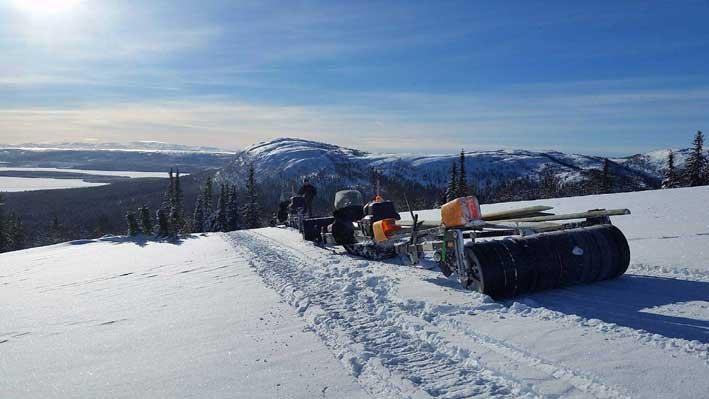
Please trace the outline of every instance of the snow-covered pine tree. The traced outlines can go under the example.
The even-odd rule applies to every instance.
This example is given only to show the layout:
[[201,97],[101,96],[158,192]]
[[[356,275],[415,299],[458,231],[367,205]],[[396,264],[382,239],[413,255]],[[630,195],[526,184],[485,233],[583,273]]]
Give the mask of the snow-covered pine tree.
[[212,231],[218,231],[222,232],[227,231],[228,227],[227,222],[227,214],[228,196],[228,192],[229,188],[227,184],[221,184],[220,188],[220,192],[218,197],[214,220],[212,227]]
[[465,163],[465,154],[463,149],[461,149],[459,163],[459,177],[457,187],[457,197],[464,197],[469,194],[468,187],[468,183],[466,174]]
[[149,235],[153,233],[153,222],[151,213],[149,208],[144,204],[139,210],[140,227],[143,233]]
[[255,173],[253,164],[250,164],[248,171],[248,175],[246,183],[246,197],[243,209],[243,220],[247,229],[252,229],[260,227],[260,209],[256,183],[255,178]]
[[690,187],[699,186],[709,184],[707,180],[707,160],[705,156],[703,147],[704,143],[704,137],[702,132],[698,131],[695,136],[692,149],[685,163],[684,175],[684,179]]
[[662,182],[662,188],[665,189],[679,187],[680,185],[680,181],[679,176],[676,170],[675,162],[674,157],[674,153],[671,149],[668,154],[667,167],[664,173],[664,178]]
[[168,233],[164,235],[167,236],[172,232],[172,227],[170,221],[170,217],[174,203],[175,184],[174,173],[172,167],[168,173],[169,179],[167,186],[163,195],[163,198],[159,210],[165,215],[167,222],[167,229]]
[[205,219],[204,200],[203,193],[200,192],[197,197],[194,210],[193,217],[192,228],[192,232],[197,233],[201,233],[205,232]]
[[239,210],[238,203],[237,191],[235,186],[231,186],[231,189],[229,193],[227,211],[227,217],[228,231],[232,231],[240,229],[241,219]]
[[169,230],[169,225],[168,218],[166,214],[164,209],[161,208],[156,211],[156,217],[158,224],[158,234],[157,232],[158,237],[168,237],[170,233]]
[[451,201],[456,198],[458,198],[458,179],[457,166],[455,162],[453,162],[451,168],[449,181],[448,186],[446,192],[446,197],[447,201]]
[[128,227],[128,235],[131,236],[136,236],[141,233],[140,228],[137,221],[135,213],[131,211],[128,211],[126,215],[126,219]]
[[172,187],[173,191],[171,196],[170,221],[171,235],[175,237],[183,233],[184,228],[183,205],[183,195],[180,182],[180,173],[178,168],[177,170]]
[[203,192],[204,206],[204,212],[205,218],[209,218],[212,214],[214,209],[213,198],[213,181],[211,176],[207,177],[207,178]]

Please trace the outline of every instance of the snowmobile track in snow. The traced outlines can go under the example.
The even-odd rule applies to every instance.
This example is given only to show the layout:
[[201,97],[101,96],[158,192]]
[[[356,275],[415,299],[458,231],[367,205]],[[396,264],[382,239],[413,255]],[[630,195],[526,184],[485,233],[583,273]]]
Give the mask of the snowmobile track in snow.
[[[479,347],[492,356],[519,364],[536,378],[563,386],[562,392],[574,397],[611,398],[625,398],[626,394],[602,383],[594,376],[546,360],[527,351],[474,330],[468,325],[462,326],[447,318],[423,318],[419,308],[397,302],[388,297],[392,284],[387,277],[364,273],[367,262],[344,256],[334,256],[313,247],[313,252],[294,247],[251,230],[230,235],[238,248],[245,248],[252,253],[246,255],[265,281],[282,295],[306,320],[310,326],[338,356],[368,391],[376,396],[462,398],[478,396],[502,398],[507,397],[555,397],[559,395],[540,393],[536,386],[516,377],[508,370],[497,370],[483,367],[471,352],[470,345]],[[462,337],[468,346],[458,345],[450,336]]]

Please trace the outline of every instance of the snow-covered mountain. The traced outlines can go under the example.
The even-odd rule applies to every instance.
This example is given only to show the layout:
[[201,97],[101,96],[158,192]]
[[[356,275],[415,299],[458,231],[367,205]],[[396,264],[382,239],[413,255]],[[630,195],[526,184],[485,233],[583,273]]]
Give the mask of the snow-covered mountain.
[[[369,181],[371,170],[376,169],[379,173],[403,181],[411,181],[436,187],[443,187],[448,179],[451,164],[458,159],[458,154],[429,155],[413,154],[383,154],[371,153],[324,143],[294,138],[280,138],[253,145],[237,153],[234,160],[219,172],[219,177],[231,181],[243,181],[248,164],[252,162],[260,179],[276,179],[287,180],[305,176],[328,180],[342,180],[349,184],[363,184]],[[563,153],[554,151],[544,152],[521,150],[496,150],[492,151],[466,151],[466,167],[468,175],[479,184],[492,183],[504,178],[535,177],[546,166],[553,166],[564,180],[578,179],[584,170],[602,168],[605,157]],[[659,182],[664,161],[667,154],[666,150],[624,158],[612,159],[612,167],[615,173],[627,176],[639,182],[640,186],[651,187]],[[677,158],[679,165],[684,160],[684,153],[680,152]]]

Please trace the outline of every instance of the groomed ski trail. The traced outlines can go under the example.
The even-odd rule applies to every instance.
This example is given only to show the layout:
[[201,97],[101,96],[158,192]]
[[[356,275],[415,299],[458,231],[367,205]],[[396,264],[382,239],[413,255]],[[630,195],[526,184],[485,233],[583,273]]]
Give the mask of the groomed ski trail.
[[[620,398],[631,397],[624,388],[602,382],[601,377],[547,359],[523,347],[519,347],[484,333],[467,320],[460,321],[457,316],[480,313],[485,317],[499,317],[503,313],[522,319],[532,311],[530,307],[517,303],[507,306],[484,299],[483,304],[471,307],[466,304],[436,306],[396,297],[397,278],[375,274],[368,268],[372,262],[332,254],[306,243],[291,244],[288,240],[278,239],[284,232],[272,229],[231,234],[236,247],[249,253],[244,254],[265,280],[298,309],[314,330],[350,369],[364,387],[377,396],[462,398],[471,397],[525,397]],[[559,322],[553,318],[545,322]]]

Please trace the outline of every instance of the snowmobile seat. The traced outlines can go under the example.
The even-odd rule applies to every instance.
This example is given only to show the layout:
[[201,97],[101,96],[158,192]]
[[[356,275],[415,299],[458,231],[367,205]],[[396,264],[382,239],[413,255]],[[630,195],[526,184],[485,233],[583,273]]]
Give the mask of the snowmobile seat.
[[305,198],[302,196],[292,196],[290,200],[290,204],[289,209],[290,213],[297,213],[299,209],[304,209],[305,207]]
[[389,201],[383,201],[379,202],[372,202],[368,203],[365,207],[364,212],[372,217],[371,219],[372,223],[385,219],[393,219],[400,220],[401,218],[399,214],[397,213],[393,202]]
[[302,235],[304,240],[308,241],[319,242],[323,241],[322,233],[323,229],[335,221],[335,217],[321,217],[319,218],[311,218],[303,220],[302,225]]
[[361,220],[364,216],[363,208],[358,205],[356,206],[350,206],[343,208],[337,209],[333,212],[333,216],[338,219],[352,223]]
[[361,193],[356,190],[342,190],[337,192],[335,196],[333,217],[341,220],[346,223],[356,222],[360,220],[364,217],[363,208],[362,210],[363,201]]

